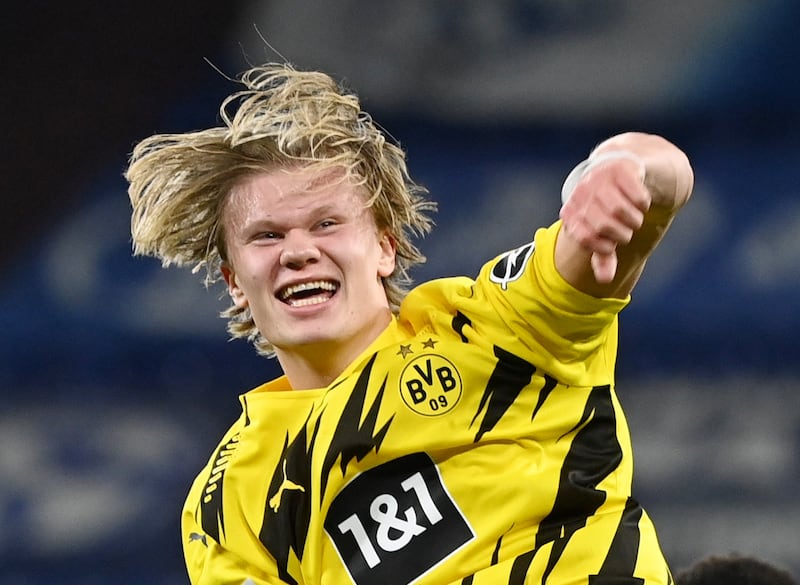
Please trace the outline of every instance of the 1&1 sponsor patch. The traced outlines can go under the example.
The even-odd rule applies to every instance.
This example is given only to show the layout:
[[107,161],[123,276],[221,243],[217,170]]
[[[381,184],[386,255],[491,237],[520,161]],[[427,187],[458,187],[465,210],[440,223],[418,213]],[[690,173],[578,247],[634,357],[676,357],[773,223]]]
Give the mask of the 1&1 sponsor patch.
[[425,453],[415,453],[378,466],[359,475],[338,494],[332,504],[325,522],[325,527],[350,575],[356,585],[382,585],[411,583],[440,563],[473,538],[474,533],[444,486],[434,462]]

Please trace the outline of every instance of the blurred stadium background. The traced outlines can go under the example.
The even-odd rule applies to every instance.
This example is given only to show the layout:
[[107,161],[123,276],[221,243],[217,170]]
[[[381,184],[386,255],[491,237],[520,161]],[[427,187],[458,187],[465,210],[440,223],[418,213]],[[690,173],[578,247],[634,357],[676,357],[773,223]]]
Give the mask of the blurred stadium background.
[[274,363],[258,358],[246,343],[226,341],[218,290],[206,291],[190,271],[162,271],[156,260],[130,258],[128,201],[122,173],[133,143],[155,132],[182,131],[218,124],[217,105],[235,87],[206,62],[232,76],[253,62],[286,58],[302,68],[324,68],[356,89],[375,118],[408,149],[411,169],[440,203],[438,231],[421,243],[430,262],[416,277],[474,273],[484,258],[529,239],[533,229],[556,217],[561,180],[595,143],[618,130],[639,129],[664,133],[691,154],[697,174],[696,196],[654,258],[623,319],[618,391],[628,412],[637,458],[637,493],[658,524],[666,554],[676,570],[709,553],[755,554],[800,573],[800,222],[800,91],[797,35],[800,4],[792,0],[437,0],[312,2],[305,0],[60,3],[33,0],[6,10],[0,27],[4,58],[2,168],[0,327],[0,584],[185,584],[177,517],[189,483],[238,410],[237,395],[276,373]]

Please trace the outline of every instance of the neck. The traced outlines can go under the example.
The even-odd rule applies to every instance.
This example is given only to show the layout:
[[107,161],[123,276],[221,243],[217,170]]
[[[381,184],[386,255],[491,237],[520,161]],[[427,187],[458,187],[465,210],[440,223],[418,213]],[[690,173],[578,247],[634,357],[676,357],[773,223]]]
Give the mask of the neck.
[[388,326],[392,318],[391,312],[387,311],[381,318],[374,321],[370,330],[361,335],[345,341],[337,339],[290,348],[276,348],[276,355],[283,371],[287,378],[292,389],[299,390],[325,388],[335,381],[347,368]]

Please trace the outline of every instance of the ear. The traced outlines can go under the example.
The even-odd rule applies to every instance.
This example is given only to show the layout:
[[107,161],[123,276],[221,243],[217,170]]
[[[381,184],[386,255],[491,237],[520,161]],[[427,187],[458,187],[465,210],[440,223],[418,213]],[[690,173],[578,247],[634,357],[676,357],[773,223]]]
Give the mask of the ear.
[[396,264],[396,250],[397,246],[395,238],[389,232],[383,232],[380,239],[379,244],[381,250],[378,265],[378,273],[380,277],[385,278],[389,276],[394,272]]
[[244,291],[239,287],[236,274],[230,265],[224,262],[221,266],[221,273],[227,285],[229,295],[238,308],[243,309],[249,305]]

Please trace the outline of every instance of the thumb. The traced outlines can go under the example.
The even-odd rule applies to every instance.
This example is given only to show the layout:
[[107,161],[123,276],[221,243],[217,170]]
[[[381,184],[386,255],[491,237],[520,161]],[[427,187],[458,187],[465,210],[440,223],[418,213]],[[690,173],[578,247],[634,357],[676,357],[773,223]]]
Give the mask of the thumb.
[[617,259],[616,250],[609,253],[605,253],[593,252],[591,259],[591,264],[594,275],[598,283],[608,283],[613,280],[617,269]]

